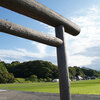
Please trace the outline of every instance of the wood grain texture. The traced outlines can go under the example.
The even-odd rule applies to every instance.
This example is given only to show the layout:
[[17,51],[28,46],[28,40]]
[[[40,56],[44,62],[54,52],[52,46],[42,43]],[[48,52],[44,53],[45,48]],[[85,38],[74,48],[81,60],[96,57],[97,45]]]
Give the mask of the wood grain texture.
[[57,47],[57,54],[58,66],[59,76],[60,90],[60,100],[71,100],[70,91],[69,76],[69,72],[67,64],[67,58],[66,49],[64,32],[64,28],[61,24],[59,27],[58,25],[55,29],[56,33],[56,37],[62,40],[63,42],[63,44],[59,47]]
[[61,45],[63,43],[61,39],[47,35],[48,34],[44,34],[40,32],[27,28],[23,27],[23,26],[12,23],[5,20],[0,19],[0,31],[3,32],[13,35],[24,38],[31,40],[32,40],[46,44],[52,46],[56,46],[57,47]]
[[0,6],[4,7],[19,13],[32,18],[47,24],[52,26],[55,27],[61,25],[63,25],[66,32],[70,34],[75,36],[79,34],[80,32],[80,27],[74,23],[62,16],[50,9],[43,5],[39,3],[34,0],[0,0]]

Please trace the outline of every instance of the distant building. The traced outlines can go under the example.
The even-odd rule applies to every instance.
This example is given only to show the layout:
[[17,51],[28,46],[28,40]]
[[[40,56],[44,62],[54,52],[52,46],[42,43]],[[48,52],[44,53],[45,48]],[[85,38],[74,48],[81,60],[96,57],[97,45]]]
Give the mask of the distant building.
[[87,80],[92,80],[97,78],[94,76],[90,77],[88,76],[84,78]]
[[59,79],[54,79],[53,82],[59,82]]
[[79,76],[77,76],[77,80],[83,80],[83,77]]
[[96,79],[96,77],[94,76],[92,76],[91,79]]
[[87,76],[84,78],[87,80],[91,80],[91,77]]
[[83,79],[83,77],[79,76],[75,77],[72,77],[72,81],[84,80]]
[[[53,82],[59,82],[59,79],[54,79]],[[69,81],[71,81],[70,78]]]
[[71,77],[72,81],[76,81],[77,79],[77,77],[73,77],[72,75],[72,79]]

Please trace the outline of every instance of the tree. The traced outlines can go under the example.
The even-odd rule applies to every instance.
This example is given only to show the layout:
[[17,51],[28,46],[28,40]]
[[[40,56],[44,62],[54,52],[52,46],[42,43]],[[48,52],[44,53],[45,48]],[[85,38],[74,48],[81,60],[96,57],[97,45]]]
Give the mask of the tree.
[[14,76],[12,75],[14,74],[9,73],[6,68],[5,65],[5,63],[4,62],[0,62],[0,83],[13,83],[15,80]]
[[36,75],[32,75],[27,79],[33,82],[37,82],[38,80]]
[[24,62],[16,65],[14,64],[16,66],[12,66],[13,64],[7,66],[7,68],[11,74],[12,72],[16,78],[26,78],[31,76],[32,75],[36,75],[38,79],[43,78],[41,79],[47,78],[47,77],[52,79],[57,78],[58,78],[58,67],[49,62],[45,61],[44,61],[36,60],[38,61],[34,61]]

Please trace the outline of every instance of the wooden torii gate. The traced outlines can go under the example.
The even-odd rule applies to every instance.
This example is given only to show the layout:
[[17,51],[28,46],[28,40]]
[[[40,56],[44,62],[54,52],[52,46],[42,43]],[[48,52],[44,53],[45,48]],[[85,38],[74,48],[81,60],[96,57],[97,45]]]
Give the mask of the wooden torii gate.
[[71,100],[70,90],[69,77],[69,73],[67,65],[66,51],[65,46],[65,39],[64,32],[66,32],[74,36],[78,35],[80,33],[80,29],[79,26],[78,26],[69,20],[58,14],[52,10],[43,5],[39,3],[34,0],[0,0],[0,6],[4,7],[11,10],[19,13],[37,20],[47,24],[51,26],[55,27],[56,38],[42,33],[28,28],[26,28],[22,26],[9,22],[5,20],[0,19],[0,31],[3,32],[17,36],[31,40],[32,40],[46,44],[51,46],[55,46],[57,49],[57,55],[58,65],[59,77],[60,83],[59,81],[60,91],[60,100]]

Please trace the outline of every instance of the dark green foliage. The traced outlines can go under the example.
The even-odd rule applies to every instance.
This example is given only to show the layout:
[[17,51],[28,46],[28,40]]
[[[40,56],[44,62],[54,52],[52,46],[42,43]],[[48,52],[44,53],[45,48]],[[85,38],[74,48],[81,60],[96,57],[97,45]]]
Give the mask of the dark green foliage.
[[93,77],[91,76],[100,77],[100,72],[98,71],[86,68],[82,68],[82,70],[86,76]]
[[32,75],[29,77],[25,79],[28,81],[37,82],[38,80],[37,76],[36,75]]
[[8,71],[12,73],[13,73],[16,78],[26,78],[31,76],[32,75],[36,75],[38,79],[43,78],[41,79],[50,78],[51,79],[58,78],[58,70],[57,66],[56,66],[49,62],[45,61],[28,61],[30,62],[25,62],[18,64],[15,65],[15,63],[13,66],[12,62],[10,66],[8,64],[7,67]]
[[5,66],[5,63],[4,62],[0,62],[0,83],[14,83],[15,79],[13,75],[13,74],[8,72]]
[[[36,60],[38,61],[30,61],[21,63],[17,61],[12,62],[11,64],[7,64],[3,62],[0,62],[0,83],[7,83],[14,82],[14,77],[16,78],[21,78],[23,79],[24,77],[25,81],[29,82],[27,81],[35,82],[37,81],[42,82],[40,81],[51,82],[53,79],[57,79],[58,77],[58,67],[51,63],[51,62]],[[83,78],[90,77],[100,77],[100,72],[98,71],[86,68],[82,68],[75,66],[73,67],[69,67],[69,75],[71,80],[73,77],[82,76]],[[12,73],[13,73],[13,74],[9,74]],[[14,76],[12,75],[14,74]]]
[[[54,65],[50,62],[37,60],[38,61],[33,61],[25,62],[21,63],[17,61],[13,62],[10,64],[6,64],[6,66],[9,72],[15,74],[13,75],[17,78],[28,78],[33,75],[36,75],[38,79],[38,80],[43,81],[51,81],[53,79],[58,78],[58,67]],[[96,77],[100,77],[100,72],[95,70],[85,68],[81,68],[76,66],[72,67],[69,67],[69,73],[70,79],[73,77],[82,76],[83,78],[87,76],[90,77],[94,76]]]
[[69,67],[69,73],[70,79],[73,77],[82,76],[83,78],[88,77],[94,77],[92,76],[96,77],[100,77],[100,72],[95,70],[86,68],[82,68],[75,66],[73,67]]

